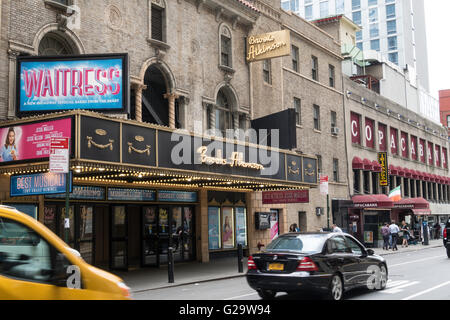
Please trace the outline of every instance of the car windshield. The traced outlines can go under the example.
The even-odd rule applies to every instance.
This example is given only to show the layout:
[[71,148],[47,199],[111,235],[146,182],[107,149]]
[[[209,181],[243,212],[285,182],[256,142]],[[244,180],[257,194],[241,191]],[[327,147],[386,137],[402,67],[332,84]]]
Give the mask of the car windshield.
[[305,235],[285,236],[279,237],[271,242],[266,248],[267,251],[290,251],[309,254],[314,253],[321,252],[323,248],[326,238],[324,235],[316,234],[303,234]]

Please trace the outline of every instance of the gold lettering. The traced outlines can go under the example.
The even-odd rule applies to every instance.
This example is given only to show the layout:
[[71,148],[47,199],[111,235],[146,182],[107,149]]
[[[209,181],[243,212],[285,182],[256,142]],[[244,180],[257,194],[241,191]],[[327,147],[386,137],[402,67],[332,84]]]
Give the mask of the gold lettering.
[[229,160],[222,158],[222,150],[216,150],[216,157],[211,157],[206,155],[207,151],[207,146],[202,146],[197,149],[197,151],[200,155],[200,161],[205,164],[210,165],[214,164],[223,165],[228,165],[231,167],[236,167],[249,168],[259,170],[265,169],[262,165],[255,163],[248,163],[243,160],[243,153],[237,152],[233,152]]

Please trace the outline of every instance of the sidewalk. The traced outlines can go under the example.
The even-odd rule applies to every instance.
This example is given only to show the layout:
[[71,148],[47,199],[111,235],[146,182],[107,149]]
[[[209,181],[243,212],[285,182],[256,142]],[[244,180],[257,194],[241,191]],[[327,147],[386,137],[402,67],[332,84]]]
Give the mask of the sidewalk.
[[[160,268],[145,268],[124,272],[113,272],[123,279],[130,288],[132,293],[184,285],[197,283],[245,276],[247,269],[247,260],[244,256],[243,263],[243,273],[238,273],[238,261],[237,257],[229,257],[225,258],[219,258],[206,263],[192,262],[174,264],[174,283],[168,283],[168,270],[166,265]],[[380,248],[373,249],[377,255],[383,256],[408,252],[412,252],[431,248],[442,247],[442,240],[431,240],[429,245],[425,246],[421,244],[411,245],[406,248],[402,248],[400,244],[397,251],[387,251]]]

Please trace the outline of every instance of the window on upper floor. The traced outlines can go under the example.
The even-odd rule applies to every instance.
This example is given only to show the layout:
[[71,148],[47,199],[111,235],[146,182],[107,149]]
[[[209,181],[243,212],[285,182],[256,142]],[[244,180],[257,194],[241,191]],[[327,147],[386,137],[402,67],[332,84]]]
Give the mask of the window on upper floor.
[[396,13],[395,4],[389,4],[391,5],[386,5],[386,19],[396,18],[394,17],[396,17]]
[[388,35],[397,33],[397,29],[396,20],[390,20],[386,22],[387,26],[387,33]]
[[335,67],[333,65],[329,65],[329,86],[334,88],[335,86]]
[[320,107],[317,105],[313,105],[313,119],[314,129],[320,131]]
[[372,24],[371,24],[369,28],[370,36],[371,38],[375,38],[379,36],[379,28],[378,23],[374,23]]
[[335,111],[332,111],[330,112],[331,128],[333,134],[333,128],[337,128],[337,113]]
[[329,15],[329,8],[328,1],[327,1],[320,2],[320,6],[319,4],[320,10],[320,16],[321,18],[326,17]]
[[308,5],[306,6],[305,7],[305,19],[308,20],[312,20],[313,18],[313,5]]
[[361,25],[361,11],[356,11],[352,13],[352,19],[355,24],[360,25]]
[[301,111],[301,100],[299,98],[295,98],[294,96],[294,106],[296,119],[296,123],[297,125],[301,125],[302,124]]
[[369,21],[370,23],[377,22],[378,20],[378,8],[370,8],[369,11]]
[[380,40],[378,39],[374,39],[376,40],[371,40],[370,42],[370,46],[371,50],[380,51]]
[[389,61],[390,61],[398,65],[398,52],[391,52],[393,53],[389,53],[388,56]]
[[388,40],[388,49],[389,51],[396,50],[397,50],[397,37],[395,36],[391,36],[393,37],[388,37],[387,42]]
[[352,0],[352,10],[357,10],[361,8],[361,0]]
[[281,8],[284,10],[289,11],[290,9],[290,2],[288,1],[282,1],[281,4]]
[[223,25],[220,29],[220,65],[223,66],[227,67],[232,68],[232,35],[230,30],[227,26]]
[[369,8],[371,6],[375,6],[379,3],[378,2],[377,0],[368,0],[368,4]]
[[297,12],[299,9],[299,0],[290,0],[290,10],[294,12]]
[[152,0],[151,9],[151,39],[159,41],[166,42],[165,25],[165,2],[162,0]]
[[318,73],[319,69],[318,62],[318,58],[314,56],[311,57],[311,62],[312,66],[311,67],[312,75],[312,79],[316,81],[319,81],[319,77]]
[[345,1],[343,0],[336,0],[335,5],[336,10],[336,14],[341,14],[345,13]]
[[299,71],[298,65],[299,57],[299,50],[297,46],[292,45],[291,49],[292,65],[292,69],[297,72]]
[[271,84],[271,60],[269,59],[265,59],[267,60],[263,60],[263,76],[264,82],[268,83],[266,84]]
[[339,160],[335,158],[333,160],[333,181],[335,182],[339,182]]

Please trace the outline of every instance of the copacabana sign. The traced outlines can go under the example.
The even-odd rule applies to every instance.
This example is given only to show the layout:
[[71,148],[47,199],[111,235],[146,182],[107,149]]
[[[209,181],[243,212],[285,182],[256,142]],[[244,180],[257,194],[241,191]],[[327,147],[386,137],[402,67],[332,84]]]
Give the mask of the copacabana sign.
[[22,57],[18,59],[17,81],[18,114],[78,109],[122,112],[127,110],[128,100],[128,54],[115,55],[93,55],[50,57]]

